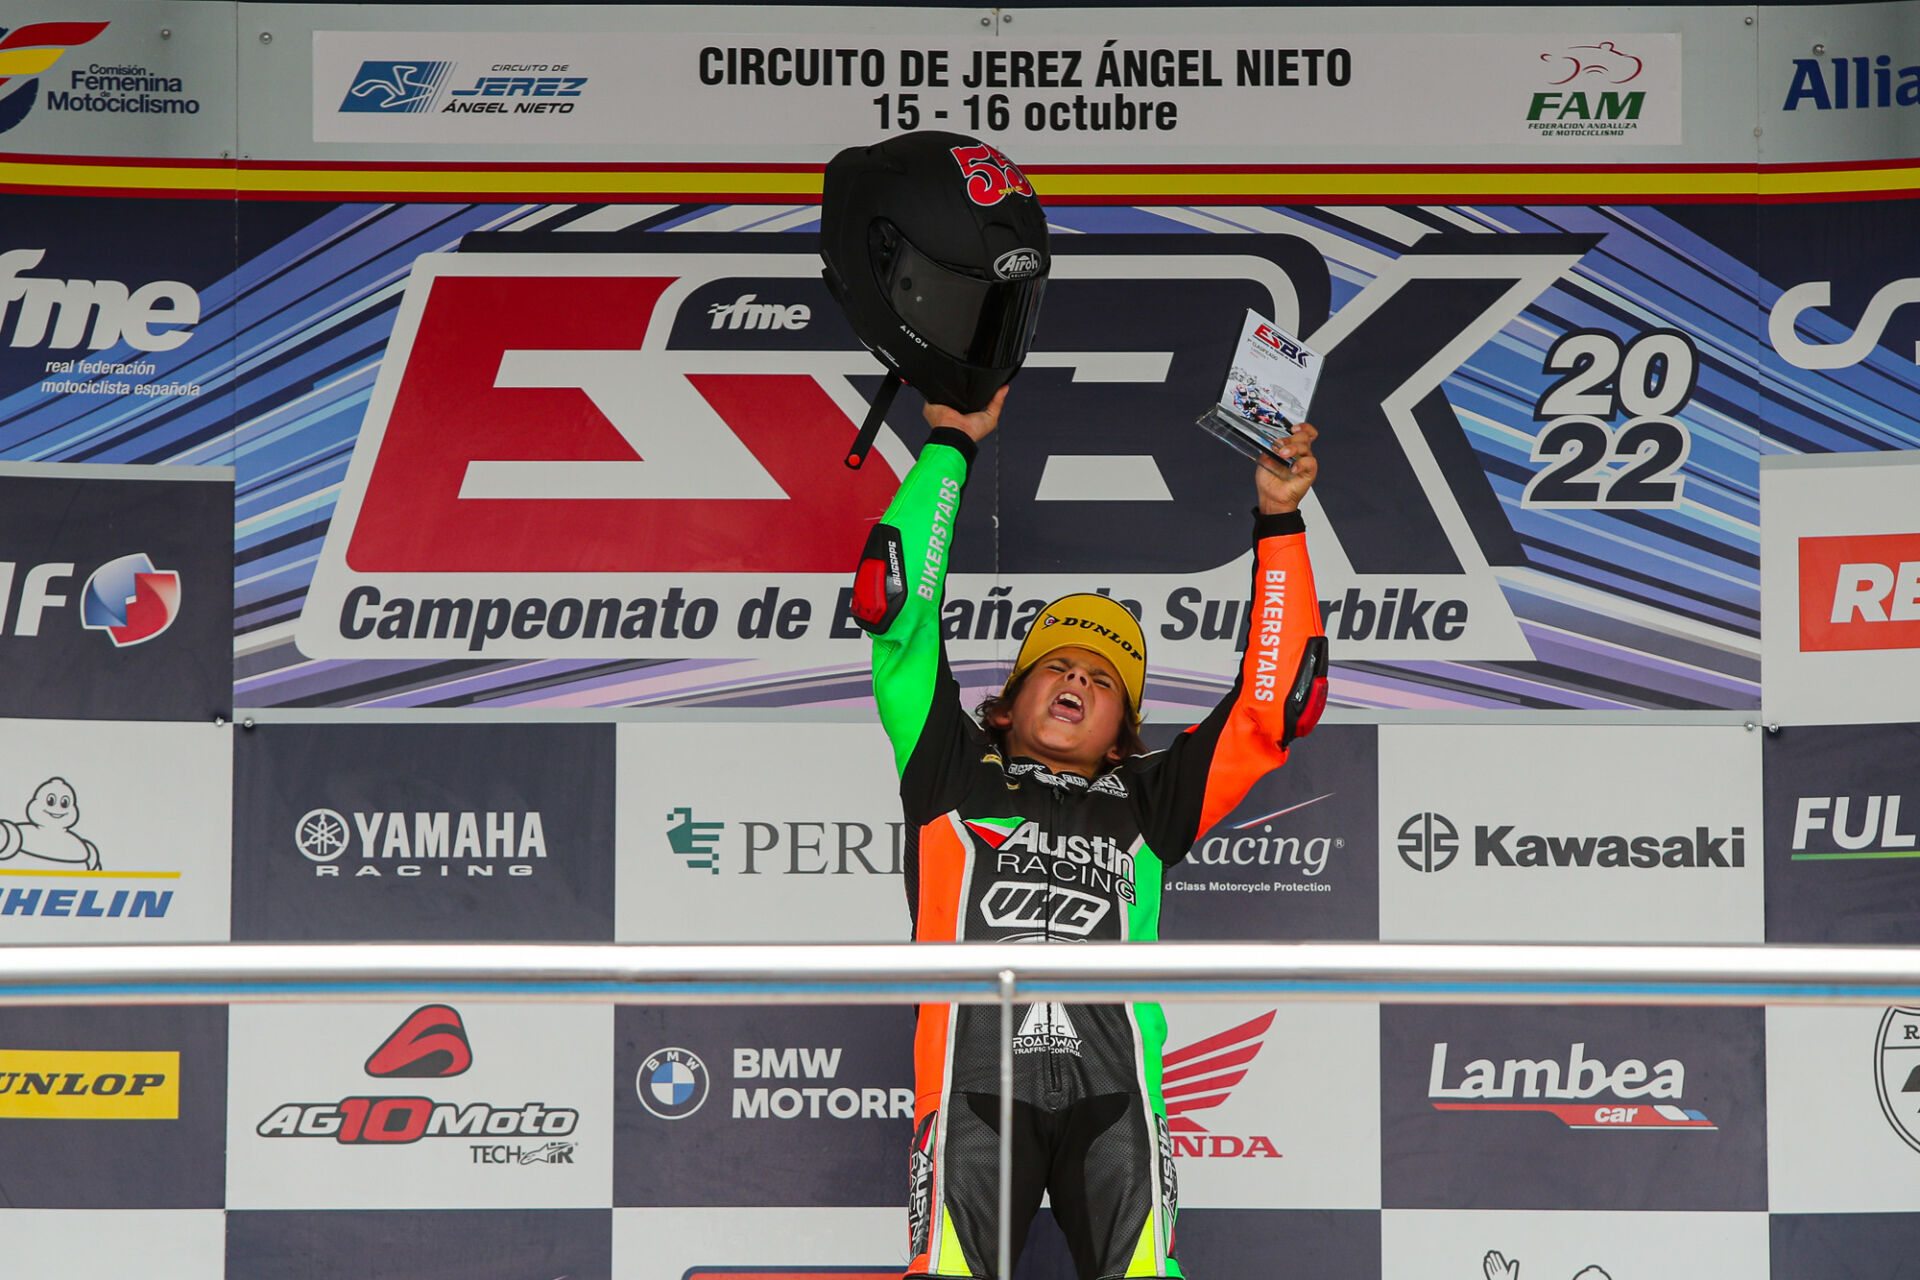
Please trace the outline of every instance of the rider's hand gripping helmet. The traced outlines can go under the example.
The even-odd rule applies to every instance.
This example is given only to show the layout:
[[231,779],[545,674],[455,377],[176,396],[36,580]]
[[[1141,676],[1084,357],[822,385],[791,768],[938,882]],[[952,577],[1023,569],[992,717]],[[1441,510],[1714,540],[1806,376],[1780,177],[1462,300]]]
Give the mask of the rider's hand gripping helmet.
[[841,151],[825,168],[820,241],[826,282],[859,338],[891,371],[846,461],[858,468],[901,381],[911,384],[930,401],[974,413],[1015,375],[1029,352],[1050,263],[1045,216],[1028,180],[1004,154],[986,143],[958,134],[924,130]]

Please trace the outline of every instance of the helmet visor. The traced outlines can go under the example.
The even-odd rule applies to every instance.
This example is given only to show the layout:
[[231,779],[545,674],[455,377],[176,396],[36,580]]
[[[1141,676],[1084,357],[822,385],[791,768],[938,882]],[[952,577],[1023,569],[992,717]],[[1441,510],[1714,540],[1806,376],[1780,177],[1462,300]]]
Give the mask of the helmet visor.
[[992,280],[962,273],[926,257],[892,228],[882,223],[874,243],[876,273],[891,307],[912,330],[941,352],[965,364],[991,368],[1017,367],[1025,360],[1032,342],[1046,280],[1044,274],[1017,281]]

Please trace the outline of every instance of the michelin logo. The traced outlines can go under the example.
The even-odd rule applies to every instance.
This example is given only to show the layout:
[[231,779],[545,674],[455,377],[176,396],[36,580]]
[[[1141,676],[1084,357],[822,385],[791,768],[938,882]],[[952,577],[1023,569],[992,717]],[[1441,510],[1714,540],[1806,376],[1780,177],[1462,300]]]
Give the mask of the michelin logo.
[[101,871],[100,853],[96,845],[73,830],[80,816],[75,789],[62,778],[52,777],[36,787],[26,806],[24,822],[0,820],[0,862],[22,857],[37,861],[81,867],[89,871]]

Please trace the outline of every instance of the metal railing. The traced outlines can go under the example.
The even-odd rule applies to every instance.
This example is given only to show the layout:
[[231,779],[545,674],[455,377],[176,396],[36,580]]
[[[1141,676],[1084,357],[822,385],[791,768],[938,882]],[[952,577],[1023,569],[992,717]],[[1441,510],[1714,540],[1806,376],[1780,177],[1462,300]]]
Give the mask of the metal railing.
[[0,947],[0,1004],[215,1003],[437,999],[664,1004],[815,1003],[996,1003],[1000,1010],[1000,1082],[998,1275],[1010,1276],[1014,1004],[1020,1002],[1112,1003],[1137,1001],[1330,1000],[1438,1003],[1823,1004],[1920,1004],[1920,948],[1805,946],[1312,943],[1043,944],[296,944],[253,943]]

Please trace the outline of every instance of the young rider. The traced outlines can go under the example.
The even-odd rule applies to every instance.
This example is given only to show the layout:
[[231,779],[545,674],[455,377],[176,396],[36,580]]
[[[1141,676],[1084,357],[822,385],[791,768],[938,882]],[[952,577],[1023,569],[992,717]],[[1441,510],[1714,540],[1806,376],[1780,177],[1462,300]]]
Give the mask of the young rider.
[[[1316,723],[1325,698],[1326,648],[1298,505],[1316,478],[1312,426],[1298,426],[1285,452],[1291,467],[1258,469],[1254,581],[1246,649],[1235,684],[1215,710],[1161,753],[1137,754],[1146,643],[1138,623],[1117,602],[1099,595],[1068,595],[1045,608],[1028,631],[1005,690],[981,706],[984,727],[965,714],[940,634],[944,571],[959,502],[979,443],[997,427],[1006,389],[972,415],[930,404],[931,436],[868,544],[855,582],[854,613],[871,634],[878,711],[893,747],[909,835],[905,880],[916,940],[1155,940],[1163,875]],[[1016,1258],[1044,1190],[1084,1280],[1182,1275],[1174,1254],[1175,1176],[1160,1079],[1165,1024],[1158,1005],[1041,1005],[1017,1011],[1012,1244]],[[921,1005],[915,1042],[916,1126],[910,1158],[909,1275],[991,1277],[997,1262],[999,1015],[993,1007]]]

